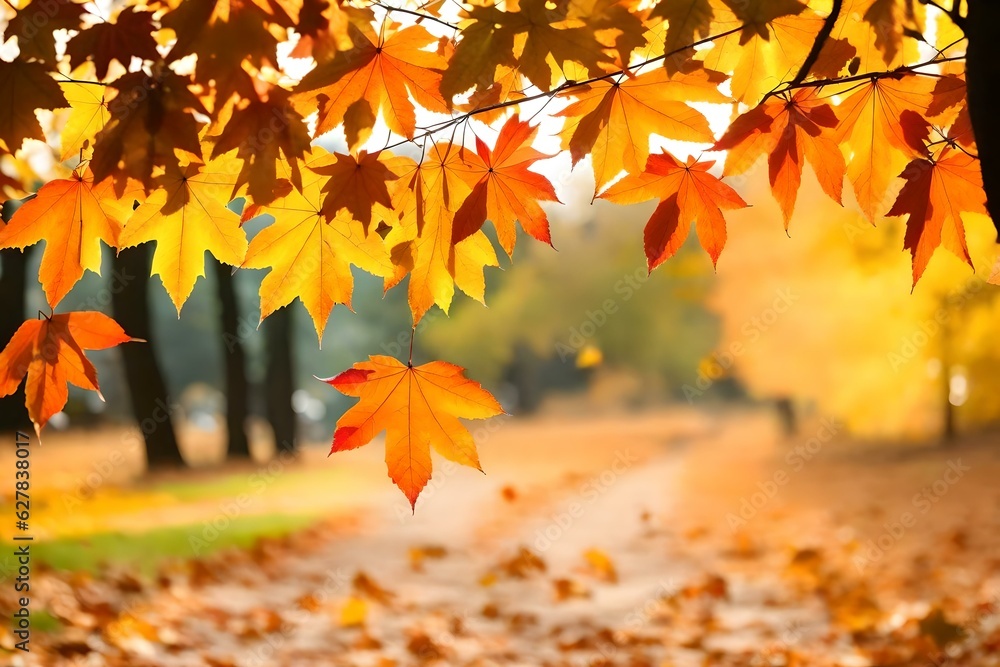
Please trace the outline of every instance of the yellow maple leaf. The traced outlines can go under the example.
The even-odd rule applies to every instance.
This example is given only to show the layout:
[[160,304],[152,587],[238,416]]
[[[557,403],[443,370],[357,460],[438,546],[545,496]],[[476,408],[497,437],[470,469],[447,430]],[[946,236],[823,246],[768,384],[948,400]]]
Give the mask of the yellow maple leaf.
[[[340,303],[350,307],[353,288],[352,264],[374,275],[385,277],[392,275],[393,267],[383,241],[375,231],[366,234],[363,224],[344,212],[329,220],[322,215],[322,187],[327,179],[311,170],[336,163],[337,158],[320,147],[313,147],[302,170],[303,187],[301,191],[290,188],[287,194],[264,206],[251,206],[244,213],[244,220],[263,212],[273,216],[275,221],[252,239],[241,267],[255,269],[271,269],[260,285],[261,320],[299,297],[312,319],[318,336],[321,341],[333,305]],[[290,179],[291,169],[287,164],[279,164],[278,173],[280,178]]]
[[385,238],[391,250],[393,262],[399,269],[387,282],[386,289],[392,288],[409,272],[408,298],[415,325],[434,303],[447,313],[453,298],[455,286],[476,300],[484,302],[485,283],[483,274],[484,266],[499,266],[496,254],[488,238],[480,231],[454,245],[452,239],[454,213],[459,203],[471,192],[471,188],[458,171],[464,163],[465,148],[442,142],[430,147],[420,166],[413,162],[411,169],[400,177],[394,197],[394,207],[400,214],[400,219]]
[[240,225],[240,217],[227,207],[238,170],[237,162],[229,157],[206,162],[192,161],[175,166],[171,165],[153,179],[157,186],[127,222],[119,240],[119,248],[125,248],[156,240],[151,274],[159,276],[179,315],[198,278],[204,276],[204,254],[207,250],[221,262],[235,266],[242,264],[248,245],[246,236]]

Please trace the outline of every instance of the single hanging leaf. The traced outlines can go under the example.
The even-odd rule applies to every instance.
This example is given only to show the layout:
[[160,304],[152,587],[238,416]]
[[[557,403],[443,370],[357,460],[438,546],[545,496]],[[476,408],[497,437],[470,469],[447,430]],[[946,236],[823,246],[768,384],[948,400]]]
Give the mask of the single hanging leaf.
[[595,179],[595,194],[624,170],[633,173],[641,172],[649,155],[650,135],[657,134],[675,140],[705,143],[713,141],[714,137],[707,120],[702,113],[689,106],[686,102],[705,102],[724,103],[730,100],[717,89],[726,76],[697,67],[686,67],[687,72],[670,76],[663,67],[649,68],[638,75],[598,81],[582,89],[573,89],[574,102],[554,115],[568,117],[562,133],[563,143],[570,151],[574,166],[587,155],[591,155]]
[[70,178],[53,180],[41,187],[36,196],[17,209],[6,228],[0,231],[0,248],[24,248],[44,240],[46,244],[40,267],[39,275],[49,306],[53,309],[88,270],[100,274],[102,254],[100,240],[112,248],[117,247],[120,232],[124,223],[132,213],[134,200],[144,197],[141,186],[136,182],[127,183],[123,197],[116,196],[110,178],[96,185],[89,167],[82,166],[74,170]]
[[508,254],[512,254],[516,238],[515,221],[536,239],[551,244],[548,220],[538,201],[559,201],[551,182],[543,176],[529,169],[536,161],[551,157],[533,148],[531,144],[538,129],[514,114],[502,127],[492,152],[482,140],[476,137],[476,153],[469,152],[467,163],[459,172],[468,183],[474,183],[472,190],[455,214],[452,242],[457,243],[479,231],[487,219],[493,222],[501,245]]
[[405,365],[394,358],[385,356],[371,356],[369,361],[356,363],[352,368],[335,377],[323,380],[343,393],[361,399],[338,420],[331,453],[353,449],[367,444],[382,431],[386,431],[386,461],[390,478],[403,492],[413,506],[432,474],[431,447],[446,459],[481,470],[474,440],[468,430],[458,419],[483,419],[501,414],[503,410],[494,397],[477,383],[464,377],[464,369],[449,363],[437,361],[414,367]]
[[908,158],[924,151],[923,141],[929,132],[929,125],[923,118],[931,101],[935,78],[909,74],[874,78],[856,87],[837,107],[836,112],[840,121],[832,136],[833,140],[848,149],[847,175],[852,184],[861,210],[870,221],[874,222],[885,209],[887,192],[892,179],[901,171]]
[[768,155],[769,175],[772,192],[781,207],[787,229],[794,207],[805,160],[809,161],[824,192],[840,204],[845,172],[845,162],[839,147],[830,137],[830,129],[836,126],[838,121],[831,106],[818,97],[815,87],[797,90],[788,100],[773,98],[737,118],[713,148],[728,151],[722,176],[743,173],[750,169],[762,155]]
[[0,397],[7,396],[15,391],[27,374],[25,391],[28,413],[39,435],[49,419],[64,407],[68,399],[68,383],[100,393],[96,371],[85,355],[86,350],[106,349],[132,340],[113,319],[99,312],[87,312],[58,313],[47,319],[29,320],[21,325],[0,355]]
[[35,109],[56,109],[68,106],[62,91],[45,66],[39,63],[17,59],[10,62],[0,60],[0,100],[4,100],[4,111],[0,116],[0,147],[11,153],[18,151],[25,139],[46,140],[35,114]]
[[409,273],[408,299],[415,325],[434,303],[447,313],[452,301],[455,286],[476,300],[484,302],[485,285],[483,271],[485,266],[498,266],[496,254],[488,238],[481,230],[457,244],[452,243],[453,220],[457,203],[463,201],[471,191],[470,185],[463,180],[460,170],[466,164],[468,151],[462,147],[443,142],[430,146],[421,163],[399,177],[393,199],[393,209],[399,213],[399,222],[392,227],[385,240],[398,271],[386,283],[388,290]]
[[156,187],[145,201],[131,216],[119,238],[119,248],[125,248],[152,241],[157,241],[152,264],[152,275],[159,275],[179,314],[198,278],[204,275],[204,251],[209,251],[221,262],[237,267],[243,262],[248,246],[245,233],[241,228],[239,216],[227,207],[235,180],[235,161],[224,158],[206,163],[190,162],[178,167],[170,167],[154,179]]
[[972,261],[967,248],[962,212],[986,214],[982,177],[978,161],[964,152],[945,148],[937,160],[913,159],[900,175],[906,181],[887,216],[908,215],[904,247],[911,252],[913,269],[913,285],[919,280],[937,247],[941,246],[972,266]]
[[[313,147],[303,172],[303,187],[301,191],[289,187],[287,194],[264,206],[248,206],[243,215],[244,221],[264,212],[276,220],[253,237],[242,265],[245,269],[271,269],[260,285],[261,320],[299,297],[312,319],[320,342],[331,311],[338,302],[350,307],[354,283],[351,264],[377,276],[386,277],[392,275],[393,267],[383,240],[373,231],[367,234],[362,224],[344,212],[328,220],[321,212],[321,187],[326,180],[311,170],[335,162],[337,158],[319,147]],[[285,180],[290,177],[291,167],[280,163],[278,175]]]
[[715,264],[726,242],[726,223],[721,211],[747,207],[746,202],[730,187],[708,172],[715,161],[698,162],[693,156],[683,163],[665,150],[662,154],[649,156],[644,173],[626,176],[599,196],[619,204],[632,204],[656,198],[662,200],[645,226],[644,243],[648,266],[650,271],[675,254],[687,237],[692,222],[696,223],[699,240]]
[[442,56],[424,49],[437,39],[419,24],[399,30],[396,23],[388,21],[377,34],[369,24],[351,24],[350,34],[354,45],[350,50],[339,52],[329,61],[318,65],[306,75],[296,87],[292,101],[303,116],[318,110],[319,115],[314,136],[319,136],[343,124],[349,145],[352,149],[367,139],[380,111],[390,130],[408,138],[413,138],[416,122],[414,106],[410,100],[411,95],[421,106],[430,111],[444,113],[449,110],[439,92],[442,71],[448,64]]

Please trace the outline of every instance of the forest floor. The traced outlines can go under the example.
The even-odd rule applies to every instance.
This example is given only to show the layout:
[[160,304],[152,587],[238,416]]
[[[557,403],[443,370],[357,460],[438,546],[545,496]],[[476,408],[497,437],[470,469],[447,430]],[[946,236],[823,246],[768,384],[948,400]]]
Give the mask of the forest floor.
[[[837,422],[816,420],[791,439],[780,437],[770,414],[752,411],[714,414],[679,410],[606,416],[552,415],[524,420],[501,418],[477,435],[486,474],[440,464],[414,513],[386,477],[378,445],[326,459],[325,450],[309,450],[300,461],[170,474],[137,483],[128,460],[104,467],[99,485],[80,489],[93,467],[116,452],[114,433],[83,447],[71,437],[53,438],[31,454],[41,504],[34,515],[40,557],[31,578],[31,653],[16,652],[8,621],[0,627],[0,664],[222,667],[342,665],[552,665],[628,666],[747,665],[887,666],[1000,665],[1000,440],[996,434],[967,439],[950,448],[869,445],[843,439]],[[17,600],[9,580],[0,583],[0,608],[8,620]],[[13,470],[13,459],[5,451],[0,470]]]

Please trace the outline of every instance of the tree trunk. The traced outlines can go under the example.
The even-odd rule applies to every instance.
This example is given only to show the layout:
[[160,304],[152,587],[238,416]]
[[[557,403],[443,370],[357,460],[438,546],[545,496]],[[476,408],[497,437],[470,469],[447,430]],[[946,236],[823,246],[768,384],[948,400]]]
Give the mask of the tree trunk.
[[185,466],[176,439],[167,389],[155,356],[155,345],[149,318],[148,289],[150,270],[150,253],[147,244],[138,247],[121,250],[114,261],[114,271],[120,282],[120,288],[112,290],[112,301],[115,318],[129,335],[148,342],[120,346],[134,414],[143,434],[146,450],[147,466],[150,470]]
[[268,358],[266,372],[266,384],[267,416],[274,434],[276,452],[295,452],[297,448],[296,437],[296,418],[291,399],[294,389],[292,339],[292,311],[289,306],[272,313],[264,322]]
[[983,177],[984,188],[987,196],[987,207],[995,226],[1000,234],[1000,126],[996,119],[996,113],[1000,106],[1000,40],[997,36],[997,28],[1000,24],[1000,4],[995,0],[969,0],[964,30],[968,40],[966,68],[968,107]]
[[213,260],[215,269],[220,307],[220,320],[224,345],[227,440],[227,459],[250,459],[249,441],[246,431],[246,423],[248,411],[248,384],[245,369],[245,352],[239,333],[239,322],[238,309],[231,267]]
[[[16,248],[0,251],[0,349],[6,345],[22,322],[27,319],[25,294],[27,255]],[[0,400],[0,431],[11,431],[20,430],[28,432],[30,422],[25,404],[23,383],[15,393]],[[9,205],[3,206],[3,220],[7,221],[13,213],[13,207]]]

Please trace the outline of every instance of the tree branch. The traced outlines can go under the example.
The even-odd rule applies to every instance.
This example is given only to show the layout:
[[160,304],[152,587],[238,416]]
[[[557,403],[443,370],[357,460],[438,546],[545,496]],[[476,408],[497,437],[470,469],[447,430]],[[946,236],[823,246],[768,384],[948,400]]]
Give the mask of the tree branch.
[[458,26],[447,22],[435,16],[406,8],[393,6],[385,4],[377,0],[372,2],[372,6],[377,6],[389,12],[395,12],[402,13],[417,17],[420,19],[431,21],[447,27],[452,30],[459,31]]
[[545,91],[532,95],[505,101],[474,109],[460,115],[440,122],[430,127],[426,131],[416,135],[412,138],[403,140],[387,146],[383,150],[390,150],[409,143],[413,143],[429,137],[441,131],[466,121],[479,114],[497,110],[540,99],[552,98],[566,91],[581,87],[587,86],[600,81],[622,76],[633,70],[652,64],[660,62],[670,57],[699,46],[736,33],[742,31],[745,26],[741,25],[726,31],[706,37],[690,44],[638,63],[633,66],[580,81],[567,81],[549,91]]
[[831,11],[825,20],[807,56],[795,77],[789,84],[795,86],[802,83],[809,74],[819,57],[823,48],[829,37],[839,17],[842,6],[842,0],[833,0]]
[[888,71],[866,73],[843,77],[803,81],[796,84],[794,80],[783,86],[774,89],[765,96],[762,102],[775,95],[779,95],[799,88],[818,87],[891,77],[913,72],[918,69],[929,66],[946,62],[964,60],[966,55],[945,57],[935,57],[919,64],[901,66]]

